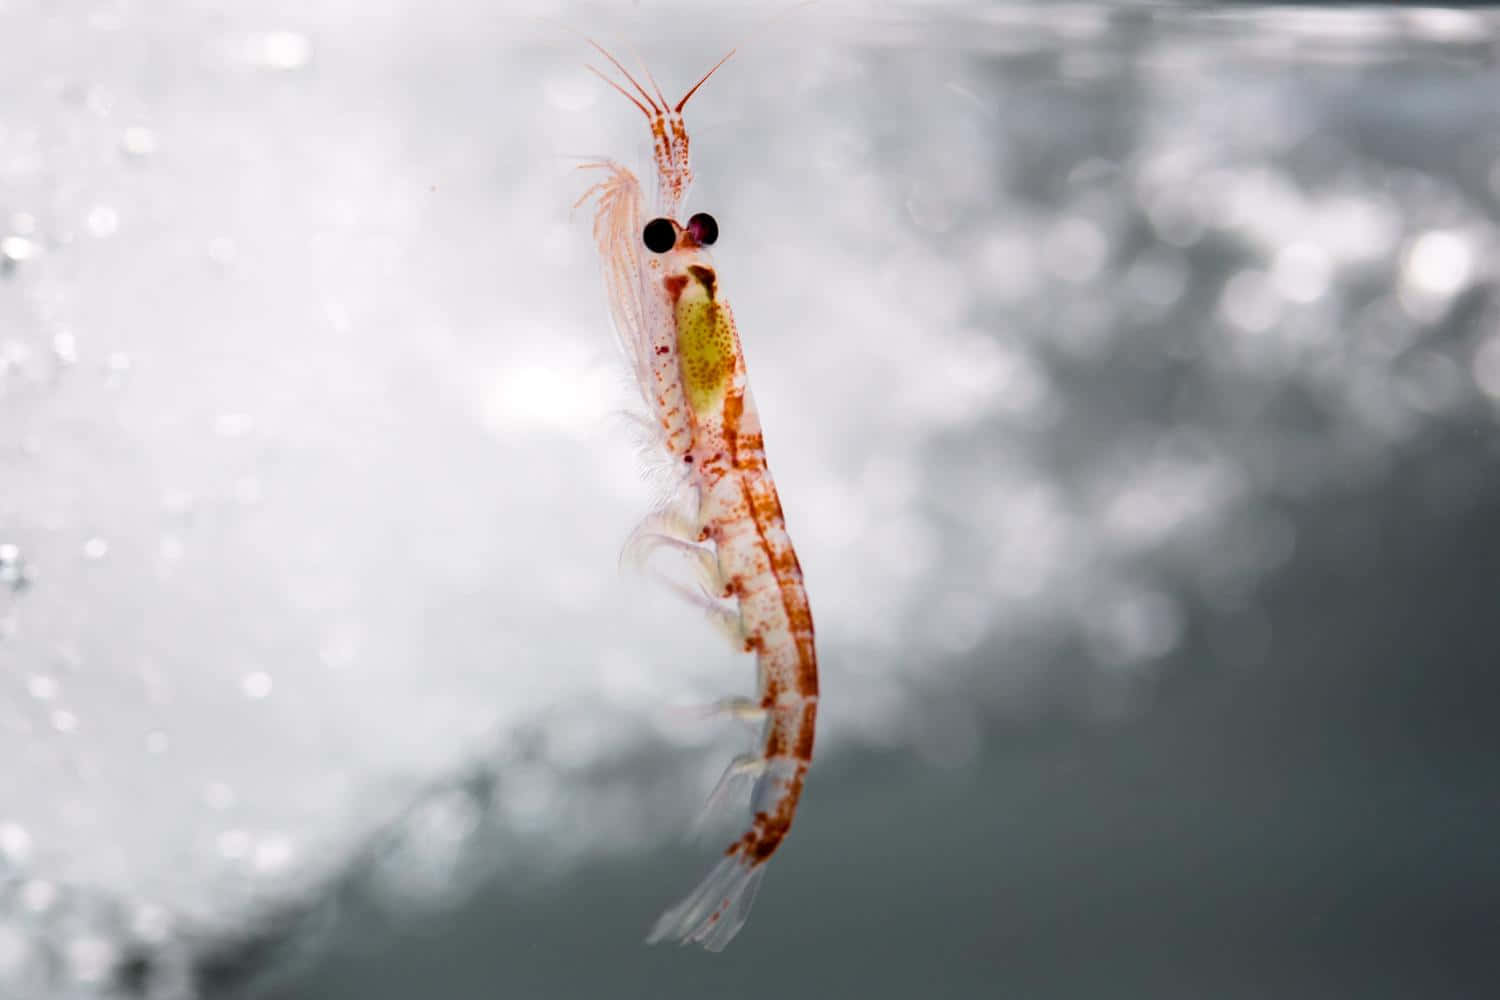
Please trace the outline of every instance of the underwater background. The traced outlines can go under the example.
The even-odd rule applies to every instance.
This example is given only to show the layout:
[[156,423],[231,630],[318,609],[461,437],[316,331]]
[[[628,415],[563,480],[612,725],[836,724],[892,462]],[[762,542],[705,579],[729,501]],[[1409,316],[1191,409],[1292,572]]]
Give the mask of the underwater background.
[[[1500,571],[1500,15],[1478,8],[1138,5],[572,3],[0,0],[0,999],[146,998],[811,997],[1478,997],[1500,988],[1496,594]],[[617,566],[621,543],[663,488],[642,470],[586,217],[582,158],[645,162],[640,113],[589,73],[585,33],[680,94],[733,45],[740,50],[688,106],[698,177],[688,208],[716,215],[721,286],[734,306],[775,474],[818,624],[823,695],[817,758],[795,826],[740,937],[721,956],[640,944],[651,922],[705,873],[718,845],[684,838],[705,794],[750,734],[683,709],[752,690],[754,668],[666,590]]]

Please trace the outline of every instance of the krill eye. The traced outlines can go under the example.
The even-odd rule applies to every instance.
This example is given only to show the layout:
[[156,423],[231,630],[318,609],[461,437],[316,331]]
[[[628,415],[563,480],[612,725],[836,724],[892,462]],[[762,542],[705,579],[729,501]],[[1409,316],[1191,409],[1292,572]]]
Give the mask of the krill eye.
[[706,213],[696,213],[689,220],[687,228],[700,245],[709,246],[716,242],[718,235],[718,226],[716,220],[710,215]]
[[666,218],[656,218],[648,223],[643,229],[643,240],[647,248],[657,254],[664,253],[672,249],[676,241],[676,229],[671,221]]

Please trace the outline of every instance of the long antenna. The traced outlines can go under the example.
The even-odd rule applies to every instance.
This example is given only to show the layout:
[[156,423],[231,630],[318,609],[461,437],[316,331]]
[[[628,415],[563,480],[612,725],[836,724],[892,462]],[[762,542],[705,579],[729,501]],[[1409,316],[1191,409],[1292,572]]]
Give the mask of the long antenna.
[[[741,45],[737,44],[722,58],[686,93],[673,110],[679,114],[687,102],[702,85],[710,77],[730,58],[735,54]],[[762,31],[768,28],[777,21],[787,16],[797,9],[813,5],[819,0],[803,0],[799,3],[795,3],[768,17],[760,26]],[[739,44],[745,44],[744,40]]]
[[633,101],[649,116],[654,112],[660,114],[665,112],[665,107],[659,106],[652,97],[630,73],[613,55],[592,39],[585,40],[614,65],[636,90],[650,107],[649,111],[619,85],[610,81],[603,74],[593,67],[589,66],[597,75],[609,82]]
[[692,86],[677,104],[673,110],[677,113],[681,113],[685,105],[697,90],[730,58],[736,53],[737,48],[731,48],[728,53],[719,60],[697,83]]
[[642,111],[649,119],[654,117],[652,112],[644,105],[615,81],[611,79],[591,64],[585,64],[585,68],[592,72],[610,86],[618,91]]
[[641,56],[639,51],[632,45],[630,51],[635,60],[641,67],[647,79],[652,85],[654,91],[663,109],[670,105],[662,92],[659,84],[655,79],[648,64]]

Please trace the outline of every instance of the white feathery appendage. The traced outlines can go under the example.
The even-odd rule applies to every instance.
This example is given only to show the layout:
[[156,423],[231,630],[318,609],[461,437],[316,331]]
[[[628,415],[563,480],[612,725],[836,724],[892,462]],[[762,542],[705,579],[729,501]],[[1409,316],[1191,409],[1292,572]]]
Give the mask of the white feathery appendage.
[[745,924],[765,869],[765,865],[735,854],[724,857],[692,893],[658,919],[647,938],[648,945],[673,938],[682,944],[697,943],[712,952],[721,952]]
[[591,199],[596,199],[594,235],[601,255],[609,309],[621,349],[628,360],[638,388],[648,408],[652,407],[650,388],[650,340],[648,311],[641,282],[640,219],[642,199],[639,183],[632,172],[608,159],[583,164],[583,168],[607,171],[605,179],[591,186],[575,203],[575,207]]

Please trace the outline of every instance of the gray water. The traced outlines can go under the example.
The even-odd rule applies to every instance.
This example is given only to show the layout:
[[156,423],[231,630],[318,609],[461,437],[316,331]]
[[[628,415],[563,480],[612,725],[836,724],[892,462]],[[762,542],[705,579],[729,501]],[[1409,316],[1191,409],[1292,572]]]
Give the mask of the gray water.
[[[1500,981],[1489,944],[1497,901],[1492,593],[1500,558],[1499,126],[1495,14],[1437,10],[821,4],[770,19],[735,5],[185,4],[0,2],[0,911],[0,996],[22,998],[755,996],[1485,996]],[[742,48],[689,106],[699,177],[689,205],[719,218],[718,268],[738,318],[775,473],[818,621],[825,708],[806,803],[742,934],[723,956],[640,946],[646,927],[704,873],[714,849],[680,842],[704,793],[748,737],[732,725],[685,723],[681,707],[749,691],[753,670],[664,590],[616,567],[620,544],[660,487],[640,474],[590,242],[577,156],[642,157],[640,115],[582,68],[590,53],[571,28],[641,56],[668,92],[681,92],[733,44]]]

